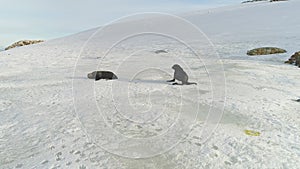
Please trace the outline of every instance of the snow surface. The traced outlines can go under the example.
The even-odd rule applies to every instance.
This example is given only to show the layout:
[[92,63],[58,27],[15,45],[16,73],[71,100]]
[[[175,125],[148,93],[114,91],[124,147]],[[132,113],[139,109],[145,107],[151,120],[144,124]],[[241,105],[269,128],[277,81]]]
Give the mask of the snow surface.
[[[191,50],[174,39],[148,34],[127,39],[117,44],[104,59],[105,48],[118,36],[114,34],[97,34],[90,41],[86,42],[98,29],[89,30],[75,35],[58,39],[35,45],[0,52],[0,116],[0,168],[154,168],[292,168],[300,168],[300,104],[291,100],[300,98],[300,89],[299,68],[281,63],[300,48],[299,0],[286,2],[245,4],[236,6],[186,13],[183,17],[201,29],[214,44],[222,60],[227,86],[220,86],[219,90],[226,89],[226,98],[224,114],[217,128],[208,140],[201,139],[208,115],[214,99],[211,84],[211,75],[220,70],[216,68],[218,63],[207,65],[203,63],[210,59],[203,55],[211,56],[212,50],[196,51],[202,52],[203,62],[199,61]],[[180,63],[190,76],[190,82],[196,81],[198,86],[171,86],[164,81],[172,78],[173,71],[170,66],[175,63]],[[262,46],[274,46],[287,49],[288,53],[279,55],[252,57],[246,55],[246,50]],[[115,71],[120,79],[116,81],[92,81],[86,78],[86,74],[96,69],[95,67]],[[139,139],[146,138],[156,142],[143,142],[145,148],[138,146],[139,142],[126,142],[105,128],[112,128],[123,136]],[[191,45],[209,49],[209,46],[201,47],[206,41],[191,38]],[[243,132],[248,129],[261,132],[260,136],[248,136]],[[127,24],[132,25],[135,21],[119,22],[115,28],[127,28]],[[155,54],[155,49],[167,49],[167,54]],[[177,145],[178,134],[187,134]],[[144,123],[154,119],[156,123]],[[162,135],[171,131],[171,136]],[[127,146],[138,149],[128,150]],[[182,32],[190,31],[182,28]],[[161,148],[161,152],[155,152]]]

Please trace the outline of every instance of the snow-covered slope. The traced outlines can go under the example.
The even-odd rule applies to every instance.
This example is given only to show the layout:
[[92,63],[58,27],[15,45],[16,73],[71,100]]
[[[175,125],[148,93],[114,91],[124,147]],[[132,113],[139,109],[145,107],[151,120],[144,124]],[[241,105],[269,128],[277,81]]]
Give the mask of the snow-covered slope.
[[[300,1],[294,0],[295,1],[274,3],[264,2],[256,4],[244,4],[232,7],[227,7],[223,9],[207,10],[209,11],[191,14],[186,16],[188,20],[194,23],[206,33],[207,33],[217,47],[224,58],[232,57],[242,59],[252,59],[252,57],[246,57],[246,51],[252,48],[263,46],[279,46],[288,50],[288,52],[284,57],[290,56],[297,49],[300,44],[299,31],[300,26],[298,17],[299,13],[298,9]],[[262,57],[261,60],[277,60],[275,61],[283,60],[282,56],[273,58],[275,57]]]
[[[206,67],[215,72],[214,65],[205,65],[197,59],[192,51],[176,41],[147,34],[127,39],[116,45],[104,59],[102,57],[107,43],[105,38],[113,38],[118,35],[108,35],[97,34],[90,41],[86,42],[98,29],[89,30],[75,35],[50,41],[40,44],[0,52],[0,168],[213,168],[300,168],[300,124],[299,103],[292,101],[300,96],[300,88],[299,69],[293,66],[281,64],[291,53],[300,50],[299,13],[300,1],[287,1],[289,2],[246,4],[190,13],[182,16],[202,30],[213,43],[222,59],[226,80],[226,100],[224,114],[217,128],[208,140],[202,140],[203,133],[213,98],[213,91],[211,87],[211,76],[216,74],[207,71]],[[175,63],[181,63],[190,76],[190,81],[196,81],[198,86],[171,86],[163,81],[173,78],[171,66]],[[263,46],[275,46],[287,49],[289,53],[280,55],[252,57],[246,56],[246,51],[252,48]],[[120,79],[116,81],[99,81],[95,83],[86,78],[86,74],[96,69],[95,65],[101,68],[115,71]],[[260,136],[245,135],[244,130],[252,130],[260,132]],[[129,139],[134,138],[134,143],[114,135],[113,130]],[[124,28],[135,21],[118,23],[118,29]],[[155,49],[167,49],[167,54],[155,54]],[[186,134],[184,139],[177,144],[178,134]],[[202,41],[195,41],[191,38],[191,44],[202,44]],[[202,50],[202,54],[210,54],[211,50]],[[154,123],[145,123],[153,119]],[[142,142],[149,138],[151,142]],[[141,155],[148,158],[136,158]],[[171,135],[163,135],[170,131]],[[219,90],[225,89],[222,85]],[[145,144],[144,149],[140,144]],[[129,145],[132,149],[126,149]],[[149,148],[148,143],[153,146]]]

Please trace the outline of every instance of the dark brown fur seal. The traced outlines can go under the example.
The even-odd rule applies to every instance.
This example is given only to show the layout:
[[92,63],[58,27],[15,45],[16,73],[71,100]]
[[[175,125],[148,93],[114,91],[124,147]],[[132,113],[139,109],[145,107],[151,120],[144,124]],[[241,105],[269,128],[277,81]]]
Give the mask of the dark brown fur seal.
[[97,81],[101,79],[111,80],[115,79],[119,79],[118,78],[113,72],[107,71],[95,71],[93,72],[88,74],[87,77],[90,79],[95,79],[95,81]]
[[182,82],[181,86],[182,85],[189,85],[193,84],[197,85],[197,83],[193,82],[188,82],[188,76],[186,72],[182,69],[180,65],[176,64],[172,66],[172,70],[173,69],[175,70],[174,74],[174,78],[172,80],[166,81],[169,82],[174,82],[173,85],[178,85],[178,83],[176,83],[175,81],[175,79]]

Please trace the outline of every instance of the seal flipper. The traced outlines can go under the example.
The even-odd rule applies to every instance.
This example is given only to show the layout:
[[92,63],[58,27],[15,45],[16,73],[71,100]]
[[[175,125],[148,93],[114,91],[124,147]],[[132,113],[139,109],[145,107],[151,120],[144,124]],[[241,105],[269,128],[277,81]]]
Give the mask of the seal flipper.
[[174,79],[166,81],[169,82],[175,82],[175,77]]
[[101,73],[97,73],[95,77],[95,81],[97,81],[101,79]]
[[171,84],[174,85],[182,85],[184,84],[180,84],[176,82]]

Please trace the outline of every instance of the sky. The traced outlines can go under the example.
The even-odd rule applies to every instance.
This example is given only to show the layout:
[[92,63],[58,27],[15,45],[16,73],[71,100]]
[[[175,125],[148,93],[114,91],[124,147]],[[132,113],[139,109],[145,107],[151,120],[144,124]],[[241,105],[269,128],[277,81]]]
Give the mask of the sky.
[[41,39],[46,40],[65,36],[83,31],[104,25],[123,16],[143,12],[163,12],[175,14],[177,13],[197,10],[201,10],[201,9],[240,3],[240,0],[0,0],[0,48],[7,46],[14,42],[24,39]]

